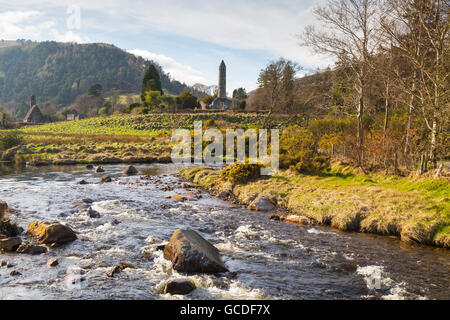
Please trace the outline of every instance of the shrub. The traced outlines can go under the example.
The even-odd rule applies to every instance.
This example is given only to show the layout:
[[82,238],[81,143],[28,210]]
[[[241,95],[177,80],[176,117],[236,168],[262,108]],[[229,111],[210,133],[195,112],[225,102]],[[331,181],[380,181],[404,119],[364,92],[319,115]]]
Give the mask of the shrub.
[[193,95],[189,92],[187,91],[183,91],[177,98],[177,102],[181,107],[185,109],[188,108],[196,108],[198,104],[197,97]]
[[140,107],[141,107],[141,104],[139,103],[133,103],[131,104],[122,111],[124,113],[131,113],[133,109]]
[[315,156],[312,160],[312,165],[314,170],[325,170],[329,168],[330,168],[330,160],[328,157],[322,156]]
[[208,119],[205,123],[205,127],[208,128],[214,127],[215,126],[215,122],[214,119]]
[[292,167],[299,172],[311,172],[323,170],[329,167],[329,162],[328,158],[318,155],[316,149],[314,135],[307,129],[301,128],[298,126],[289,126],[282,134],[280,140],[280,168],[288,168]]
[[24,144],[24,140],[23,138],[18,132],[14,131],[6,131],[2,133],[0,133],[0,150],[6,150],[11,148],[17,146]]
[[306,129],[302,128],[298,126],[291,126],[284,130],[280,139],[280,168],[288,168],[291,166],[295,165],[300,161],[305,163],[310,161],[308,159],[312,158],[315,149],[314,144],[314,139],[310,131]]
[[251,164],[245,163],[247,164],[234,164],[222,170],[221,174],[221,178],[226,181],[234,183],[244,183],[250,180],[260,177],[260,170],[263,165],[257,164]]

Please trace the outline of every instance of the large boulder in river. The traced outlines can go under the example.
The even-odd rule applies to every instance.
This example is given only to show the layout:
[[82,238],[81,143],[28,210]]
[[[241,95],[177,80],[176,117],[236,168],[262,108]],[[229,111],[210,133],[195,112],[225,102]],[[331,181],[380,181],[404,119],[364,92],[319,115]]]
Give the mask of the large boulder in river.
[[173,234],[169,242],[164,249],[164,257],[167,259],[172,261],[172,268],[177,271],[189,273],[215,273],[228,272],[227,268],[221,259],[217,248],[216,248],[196,232],[192,230],[185,230],[177,229]]
[[11,238],[0,239],[0,250],[8,252],[14,252],[19,247],[22,242],[21,238],[19,237],[9,237]]
[[61,224],[57,222],[53,222],[33,221],[28,225],[27,235],[33,238],[39,242],[45,244],[50,244],[54,243],[58,244],[62,244],[73,241],[77,239],[75,232],[69,227]]
[[264,197],[259,197],[257,198],[249,204],[248,208],[249,210],[260,211],[271,211],[276,209],[275,207],[270,200]]
[[123,174],[130,175],[134,175],[138,174],[138,170],[133,166],[131,165],[129,166],[125,169],[123,170]]

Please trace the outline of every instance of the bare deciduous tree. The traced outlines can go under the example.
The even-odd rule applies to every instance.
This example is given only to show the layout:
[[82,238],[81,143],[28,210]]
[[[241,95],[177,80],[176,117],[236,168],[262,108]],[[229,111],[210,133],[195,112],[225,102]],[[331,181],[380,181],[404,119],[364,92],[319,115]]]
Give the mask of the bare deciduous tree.
[[369,74],[370,57],[374,55],[379,45],[379,21],[380,11],[379,0],[328,0],[326,5],[316,7],[314,11],[315,15],[322,24],[318,30],[313,26],[307,27],[306,31],[299,37],[304,41],[300,44],[314,48],[316,52],[328,54],[334,56],[338,60],[341,65],[351,68],[356,76],[354,80],[354,89],[357,93],[357,101],[355,101],[357,113],[357,140],[359,164],[362,166],[364,161],[364,139],[363,116],[365,108],[365,100],[367,88],[366,82]]
[[405,89],[410,93],[411,99],[419,106],[427,127],[430,133],[430,146],[429,157],[436,167],[436,157],[437,139],[442,121],[448,118],[450,110],[449,104],[450,46],[449,32],[450,24],[448,0],[387,0],[389,8],[387,17],[382,20],[383,29],[389,37],[391,42],[398,48],[409,62],[414,71],[415,79],[413,86],[404,85]]

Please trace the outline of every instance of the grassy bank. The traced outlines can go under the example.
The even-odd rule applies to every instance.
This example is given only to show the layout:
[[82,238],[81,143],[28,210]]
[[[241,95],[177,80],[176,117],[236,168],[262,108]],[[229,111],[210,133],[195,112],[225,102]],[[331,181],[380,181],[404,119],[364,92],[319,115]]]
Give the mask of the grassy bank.
[[322,175],[304,175],[287,171],[280,171],[277,175],[258,179],[244,183],[231,184],[221,179],[220,170],[205,168],[182,169],[181,173],[184,177],[205,188],[219,191],[232,192],[237,199],[246,205],[259,196],[264,196],[280,208],[286,208],[293,214],[315,219],[319,224],[327,225],[341,230],[399,236],[401,240],[442,247],[450,248],[450,194],[449,181],[445,179],[423,178],[402,178],[390,176],[353,174],[351,170],[342,166],[334,166],[332,171]]

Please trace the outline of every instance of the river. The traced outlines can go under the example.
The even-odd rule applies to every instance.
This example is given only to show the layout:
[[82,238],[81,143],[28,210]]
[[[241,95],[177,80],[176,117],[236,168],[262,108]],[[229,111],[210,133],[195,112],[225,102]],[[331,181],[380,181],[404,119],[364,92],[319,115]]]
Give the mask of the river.
[[[10,217],[25,229],[32,220],[56,220],[69,225],[78,232],[78,240],[61,247],[51,248],[48,253],[36,256],[21,254],[1,254],[0,260],[9,261],[20,271],[21,276],[10,276],[11,269],[0,267],[0,299],[450,299],[450,257],[449,250],[404,243],[395,238],[372,235],[340,232],[326,227],[305,227],[269,220],[267,213],[253,212],[243,208],[235,207],[202,191],[181,189],[181,181],[176,175],[178,168],[173,164],[136,165],[139,170],[147,169],[148,178],[124,176],[121,172],[126,165],[103,166],[114,179],[112,183],[98,184],[100,174],[80,166],[28,168],[16,171],[0,170],[0,198],[16,210]],[[226,265],[235,275],[183,275],[171,269],[171,263],[163,258],[163,254],[157,247],[168,242],[171,235],[177,228],[194,229],[219,249]],[[166,281],[180,278],[191,278],[198,288],[186,297],[161,293]],[[107,277],[106,273],[123,261],[134,265],[114,277]],[[199,199],[177,202],[168,196],[193,192],[199,195]],[[102,214],[100,218],[91,218],[82,212],[91,200],[91,207]],[[46,267],[48,258],[58,258],[59,266],[52,268]],[[91,183],[86,185],[77,184],[83,179]]]

